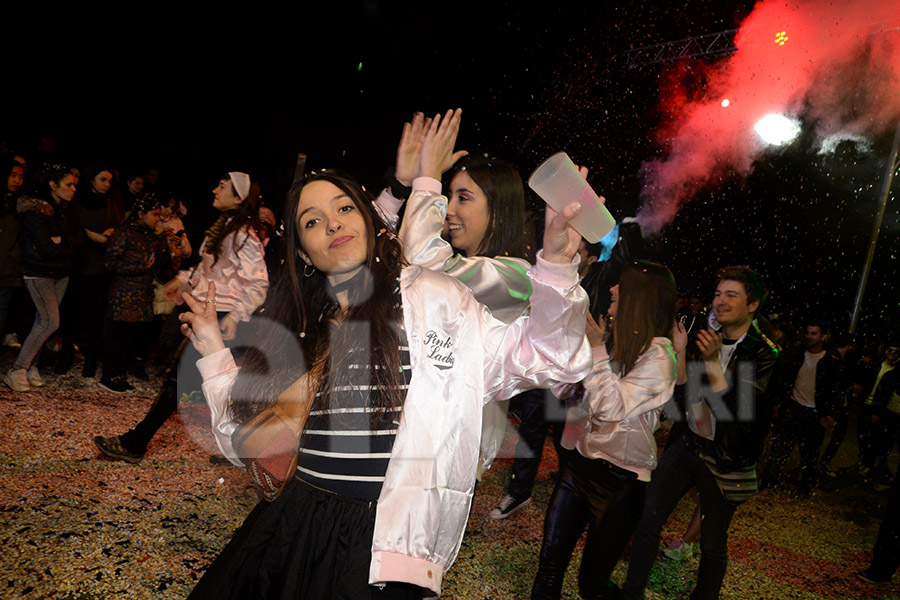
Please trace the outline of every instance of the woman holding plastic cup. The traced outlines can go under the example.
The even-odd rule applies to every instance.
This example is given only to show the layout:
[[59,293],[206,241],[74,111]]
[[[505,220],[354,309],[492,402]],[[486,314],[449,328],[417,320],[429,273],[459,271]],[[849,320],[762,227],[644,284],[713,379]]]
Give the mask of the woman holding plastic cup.
[[[446,200],[439,206],[432,197],[414,196],[409,199],[399,234],[404,248],[404,255],[410,263],[446,273],[464,283],[479,302],[489,307],[496,318],[507,323],[527,312],[532,286],[526,274],[534,251],[526,231],[524,186],[517,170],[507,162],[494,158],[468,155],[464,150],[449,154],[441,168],[448,191]],[[410,193],[417,167],[420,163],[424,137],[431,130],[447,139],[451,149],[455,144],[461,118],[461,108],[427,119],[419,112],[405,125],[398,149],[396,167],[388,189],[380,194],[377,204],[390,220]],[[507,421],[508,401],[486,404],[483,416],[482,447],[478,470],[479,475],[491,465],[501,445]],[[530,391],[525,393],[543,396],[542,392]]]

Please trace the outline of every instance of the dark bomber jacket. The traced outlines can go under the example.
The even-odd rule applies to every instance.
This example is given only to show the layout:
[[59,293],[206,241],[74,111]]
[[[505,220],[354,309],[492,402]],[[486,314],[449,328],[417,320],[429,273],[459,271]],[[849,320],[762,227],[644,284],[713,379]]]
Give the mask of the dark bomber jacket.
[[[23,245],[23,272],[25,276],[60,278],[69,275],[72,265],[73,246],[76,242],[76,237],[71,231],[64,205],[53,206],[50,202],[35,197],[23,196],[18,200],[17,209],[22,217]],[[61,243],[54,243],[53,237],[61,237]]]
[[[728,415],[717,415],[714,439],[710,440],[696,435],[689,429],[684,421],[675,425],[687,438],[694,449],[716,460],[717,469],[723,473],[754,466],[762,452],[771,422],[779,386],[781,366],[780,348],[752,325],[746,336],[736,347],[725,373],[730,386],[717,397],[728,411]],[[700,398],[687,398],[689,385],[678,385],[675,392],[676,401],[682,406],[701,401]],[[740,399],[750,406],[750,418],[742,418],[741,413],[747,410],[739,405],[738,390],[753,394],[750,399]],[[701,362],[689,363],[687,368],[706,369]]]

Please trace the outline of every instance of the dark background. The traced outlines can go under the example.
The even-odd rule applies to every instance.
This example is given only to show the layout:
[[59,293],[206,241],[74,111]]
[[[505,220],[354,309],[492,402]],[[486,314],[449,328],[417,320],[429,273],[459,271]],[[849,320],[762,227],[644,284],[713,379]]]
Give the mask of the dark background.
[[[249,5],[197,14],[194,6],[128,5],[128,14],[85,8],[73,13],[11,14],[3,26],[5,115],[0,132],[15,148],[27,151],[39,134],[53,137],[58,157],[82,165],[105,158],[123,171],[153,165],[160,169],[161,183],[180,192],[195,222],[205,226],[211,219],[209,191],[223,171],[246,169],[261,180],[265,202],[278,210],[298,152],[307,154],[309,167],[344,167],[377,191],[383,172],[392,165],[402,123],[417,109],[432,115],[460,105],[464,112],[459,147],[505,158],[517,164],[524,179],[546,157],[561,149],[590,169],[589,180],[617,218],[634,215],[639,203],[641,162],[660,155],[653,136],[666,112],[657,102],[662,66],[626,69],[622,53],[631,48],[736,28],[754,2],[700,0],[688,2],[459,2],[423,4],[370,0],[308,7]],[[749,264],[766,275],[772,294],[768,312],[782,314],[824,313],[839,330],[848,326],[892,138],[877,139],[872,152],[861,154],[848,145],[829,157],[817,156],[806,140],[760,158],[749,178],[729,177],[698,194],[659,237],[648,240],[647,256],[670,265],[682,289],[709,297],[711,273],[724,264]],[[880,334],[900,328],[895,287],[900,221],[892,195],[865,300],[861,331]]]

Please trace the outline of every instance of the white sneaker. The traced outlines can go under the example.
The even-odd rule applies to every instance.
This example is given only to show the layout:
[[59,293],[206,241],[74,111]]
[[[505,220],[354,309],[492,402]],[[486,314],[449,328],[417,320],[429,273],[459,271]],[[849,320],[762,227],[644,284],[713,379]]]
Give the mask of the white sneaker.
[[3,339],[3,345],[8,347],[17,348],[21,347],[21,344],[16,334],[14,333],[8,333]]
[[33,365],[27,372],[27,380],[31,387],[37,388],[42,387],[46,385],[46,381],[42,378],[36,365]]
[[11,368],[3,378],[4,383],[16,392],[27,392],[31,391],[31,387],[28,381],[26,369],[11,370]]

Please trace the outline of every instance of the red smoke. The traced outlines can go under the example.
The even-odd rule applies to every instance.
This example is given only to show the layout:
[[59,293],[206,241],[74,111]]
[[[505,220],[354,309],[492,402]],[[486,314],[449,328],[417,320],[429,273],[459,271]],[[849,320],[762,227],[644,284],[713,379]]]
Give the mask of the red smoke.
[[[656,137],[667,149],[666,156],[643,165],[643,204],[637,216],[648,236],[657,233],[674,218],[680,206],[699,189],[727,171],[747,175],[762,147],[753,130],[754,123],[770,112],[801,116],[815,127],[815,134],[820,139],[836,133],[850,133],[870,137],[896,126],[900,115],[900,0],[855,0],[851,2],[809,0],[802,3],[762,0],[742,24],[735,39],[737,52],[709,67],[697,61],[682,64],[668,74],[660,93],[660,110],[672,116]],[[694,79],[707,81],[701,92],[690,89],[684,82],[685,69],[691,71]],[[775,41],[781,31],[787,37],[782,46]],[[722,107],[722,100],[728,98],[729,106]]]

